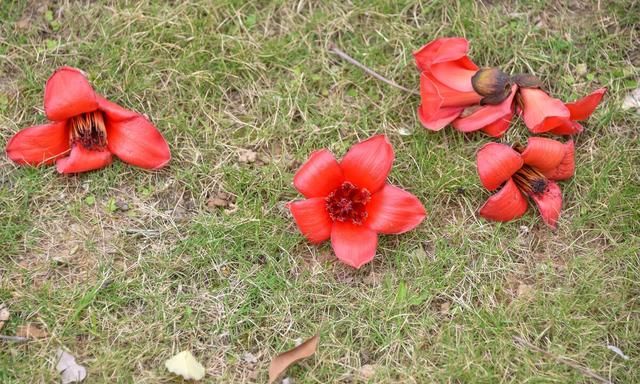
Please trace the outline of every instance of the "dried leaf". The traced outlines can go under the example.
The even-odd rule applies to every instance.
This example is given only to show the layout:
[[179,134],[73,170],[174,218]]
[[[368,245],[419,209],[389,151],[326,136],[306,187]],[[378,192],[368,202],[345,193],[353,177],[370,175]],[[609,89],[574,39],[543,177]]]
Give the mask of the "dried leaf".
[[373,365],[367,364],[362,366],[359,370],[359,374],[363,379],[367,380],[371,378],[375,375],[376,367]]
[[10,316],[10,313],[7,308],[3,303],[0,303],[0,329],[2,329],[6,321],[8,321]]
[[516,292],[518,297],[526,297],[531,296],[533,291],[533,287],[530,285],[522,283],[520,283],[517,288],[517,292]]
[[58,348],[57,353],[58,362],[56,366],[57,371],[61,374],[62,384],[78,383],[82,381],[86,378],[87,374],[86,368],[84,366],[77,364],[74,356],[64,351],[60,348]]
[[247,149],[241,149],[238,154],[238,158],[239,162],[244,163],[253,163],[256,161],[257,157],[257,153],[251,150]]
[[623,101],[622,108],[622,109],[626,110],[635,108],[640,114],[640,88],[638,88],[626,95]]
[[301,344],[292,349],[278,355],[272,360],[269,369],[269,384],[274,383],[280,375],[284,373],[289,366],[302,359],[307,358],[315,354],[319,343],[320,338],[319,335],[315,335]]
[[190,351],[182,351],[165,362],[165,367],[171,372],[188,380],[195,380],[197,381],[203,379],[205,375],[205,369],[195,358]]
[[625,360],[629,360],[629,357],[623,353],[621,349],[615,346],[611,345],[607,345],[607,348],[615,353]]
[[35,325],[31,323],[17,327],[16,336],[29,338],[34,339],[46,338],[48,336],[47,332],[43,330]]

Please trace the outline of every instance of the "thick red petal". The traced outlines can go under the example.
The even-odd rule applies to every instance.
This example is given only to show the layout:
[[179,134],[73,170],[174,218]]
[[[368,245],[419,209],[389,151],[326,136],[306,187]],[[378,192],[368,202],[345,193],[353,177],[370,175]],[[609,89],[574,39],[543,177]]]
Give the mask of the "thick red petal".
[[420,105],[417,110],[417,114],[420,122],[426,129],[433,131],[439,131],[457,118],[461,114],[465,107],[440,108],[435,115],[429,116],[425,114],[423,109],[423,105]]
[[495,105],[487,105],[482,107],[468,116],[455,120],[452,125],[456,129],[462,132],[472,132],[478,130],[503,119],[507,116],[513,113],[513,100],[518,88],[516,84],[512,88],[511,94],[503,101],[499,104]]
[[312,153],[307,161],[301,167],[294,176],[294,185],[298,191],[308,198],[315,197],[325,197],[338,188],[344,181],[344,177],[341,168],[332,153],[324,149]]
[[584,120],[588,118],[598,106],[607,90],[606,88],[600,88],[589,95],[583,98],[572,103],[567,103],[566,106],[570,112],[570,118],[577,121]]
[[354,145],[347,153],[342,160],[340,164],[346,181],[348,181],[361,188],[366,188],[372,195],[385,185],[387,177],[391,169],[394,158],[394,152],[391,144],[385,135],[378,135]]
[[96,93],[98,103],[98,107],[106,116],[108,120],[115,122],[131,119],[133,119],[140,116],[140,114],[130,110],[124,108],[119,105],[108,100],[102,96]]
[[326,201],[322,198],[312,198],[299,201],[291,202],[288,206],[301,233],[310,241],[314,243],[319,243],[330,238],[333,222],[329,216],[326,207]]
[[422,104],[425,115],[434,115],[443,107],[460,107],[473,105],[479,103],[482,97],[474,91],[466,92],[462,92],[451,88],[443,84],[423,71],[420,78],[420,91]]
[[520,91],[524,108],[522,114],[525,123],[532,133],[540,133],[547,132],[557,127],[562,125],[570,118],[570,114],[569,110],[561,100],[551,97],[546,93],[540,89],[522,88]]
[[491,137],[498,138],[503,136],[509,128],[514,115],[513,108],[510,113],[506,115],[481,129],[486,134]]
[[[422,71],[430,70],[432,64],[447,62],[466,58],[469,46],[469,42],[463,38],[439,38],[425,45],[415,52],[413,54],[418,68]],[[469,59],[463,63],[470,69],[479,69]]]
[[464,66],[466,62],[456,61],[434,64],[430,68],[430,74],[444,85],[460,92],[475,92],[471,80],[477,71],[477,69],[469,69]]
[[565,146],[560,142],[552,139],[540,137],[529,137],[527,146],[521,154],[523,160],[525,164],[532,166],[542,171],[550,170],[556,168],[564,158],[566,151]]
[[562,193],[560,187],[553,181],[549,181],[547,188],[544,192],[539,194],[533,193],[529,196],[534,200],[545,223],[552,228],[556,228],[562,205]]
[[360,226],[347,222],[340,222],[336,221],[333,225],[331,235],[331,241],[333,249],[338,259],[344,263],[355,268],[359,268],[366,263],[370,262],[375,256],[377,245],[377,233],[365,226]]
[[27,164],[35,166],[43,164],[52,164],[55,160],[69,152],[69,132],[66,121],[30,127],[22,130],[12,137],[7,144],[6,152],[8,157],[13,161],[19,164]]
[[555,128],[547,132],[557,135],[573,135],[581,133],[585,128],[579,123],[575,121],[569,120],[565,120],[562,124]]
[[479,213],[481,216],[491,220],[505,222],[521,217],[526,212],[528,205],[527,201],[525,197],[511,178],[501,190],[489,198],[480,210]]
[[366,207],[368,213],[368,217],[365,225],[377,232],[388,234],[397,234],[406,232],[413,229],[421,223],[426,216],[426,211],[422,204],[413,194],[392,185],[387,184],[372,196],[371,200]]
[[479,176],[482,183],[488,190],[496,190],[501,184],[510,179],[513,174],[521,168],[524,163],[520,155],[508,145],[496,143],[487,143],[477,152],[477,167]]
[[[124,162],[136,166],[147,169],[158,169],[163,167],[170,161],[171,157],[169,146],[163,136],[152,123],[143,116],[134,112],[128,111],[120,107],[118,111],[112,106],[116,104],[106,105],[104,100],[100,102],[101,109],[106,115],[107,142],[109,150]],[[105,104],[107,108],[103,109]]]
[[99,169],[111,164],[112,160],[112,154],[107,150],[97,151],[87,149],[77,143],[72,146],[70,156],[58,159],[56,163],[57,172],[66,174],[79,173]]
[[61,67],[55,71],[53,75],[47,81],[44,94],[44,105],[46,116],[53,121],[62,121],[79,114],[94,111],[98,108],[98,104],[95,92],[82,71],[71,67]]
[[574,175],[575,169],[575,165],[574,154],[575,150],[573,141],[569,141],[563,144],[564,150],[564,155],[561,161],[557,167],[543,172],[546,177],[552,180],[564,180],[570,178]]

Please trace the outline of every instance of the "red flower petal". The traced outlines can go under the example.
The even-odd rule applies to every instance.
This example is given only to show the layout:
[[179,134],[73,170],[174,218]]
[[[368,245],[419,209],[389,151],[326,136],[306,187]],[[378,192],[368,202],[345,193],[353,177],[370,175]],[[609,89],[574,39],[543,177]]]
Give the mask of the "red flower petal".
[[477,71],[477,69],[469,69],[465,66],[468,61],[453,61],[451,62],[433,64],[431,67],[430,72],[433,76],[435,78],[443,84],[455,90],[462,92],[475,92],[471,80],[473,76]]
[[140,116],[140,114],[130,110],[124,108],[119,105],[108,100],[102,96],[96,93],[96,97],[98,102],[98,108],[106,115],[107,119],[116,122],[135,118]]
[[454,120],[461,114],[465,107],[459,107],[443,108],[439,109],[435,115],[429,116],[424,113],[423,108],[423,104],[418,107],[417,113],[420,123],[427,129],[434,131],[439,131],[447,125]]
[[570,116],[571,120],[576,120],[578,121],[587,119],[593,112],[599,104],[607,90],[606,88],[600,88],[589,95],[583,98],[572,103],[567,103],[566,106],[570,112]]
[[479,176],[482,183],[488,190],[496,190],[501,184],[510,179],[513,174],[521,168],[524,163],[519,153],[518,153],[510,147],[504,144],[494,143],[488,143],[481,148],[477,154],[477,167]]
[[55,71],[53,75],[47,81],[44,94],[44,106],[46,115],[50,120],[57,121],[61,121],[83,113],[95,111],[98,107],[95,93],[82,71],[75,68],[67,67],[61,67]]
[[346,181],[348,181],[361,188],[366,188],[372,195],[385,185],[386,179],[391,168],[394,158],[394,153],[391,144],[385,135],[378,135],[354,145],[347,153],[342,160],[340,164]]
[[579,123],[575,121],[569,120],[565,120],[562,124],[555,128],[547,132],[557,135],[573,135],[581,133],[585,128]]
[[376,232],[364,226],[360,226],[347,222],[340,222],[336,221],[333,225],[331,233],[331,241],[333,249],[338,259],[344,263],[355,268],[359,268],[373,259],[375,255],[377,246],[377,236]]
[[573,141],[569,141],[564,144],[563,145],[565,153],[561,161],[557,167],[543,172],[546,177],[552,180],[564,180],[569,178],[573,176],[575,171],[575,167],[574,152],[575,150]]
[[30,127],[23,129],[13,136],[7,144],[6,152],[8,157],[13,161],[19,164],[27,164],[35,166],[43,164],[51,164],[58,158],[69,152],[69,131],[65,121],[60,122]]
[[143,116],[120,107],[100,97],[100,108],[106,116],[107,141],[109,150],[124,162],[136,166],[147,169],[159,169],[166,165],[171,159],[170,151],[166,140],[153,124]]
[[423,111],[427,116],[434,115],[443,107],[456,107],[467,106],[479,103],[482,97],[474,91],[468,92],[461,92],[454,89],[450,88],[431,77],[427,73],[423,72],[420,78],[420,92]]
[[312,198],[310,199],[292,202],[288,205],[299,229],[308,240],[314,243],[319,243],[326,240],[330,237],[333,223],[328,214],[326,207],[326,201],[322,198]]
[[534,193],[530,195],[535,202],[544,221],[550,227],[555,229],[557,226],[557,221],[560,215],[562,203],[562,193],[560,188],[554,181],[549,181],[547,189],[543,193],[537,194]]
[[366,224],[369,228],[379,233],[392,234],[397,234],[406,232],[414,228],[420,224],[426,216],[426,212],[420,201],[412,194],[392,185],[386,184],[383,188],[373,195],[366,208],[368,213]]
[[[439,38],[423,46],[417,51],[413,53],[417,65],[420,70],[423,71],[429,70],[432,64],[434,64],[453,61],[465,58],[467,55],[469,43],[465,38]],[[463,63],[470,69],[479,69],[470,61]]]
[[506,115],[492,123],[482,128],[482,133],[483,132],[489,136],[497,138],[502,137],[509,128],[514,115],[513,108],[510,113]]
[[456,129],[462,132],[471,132],[481,129],[498,121],[513,113],[513,100],[518,88],[517,85],[514,85],[510,95],[504,101],[497,105],[487,105],[482,107],[468,116],[455,120],[452,125]]
[[87,149],[77,143],[72,146],[70,156],[58,159],[56,163],[57,172],[66,174],[75,173],[79,173],[99,169],[111,164],[112,160],[112,154],[108,150],[98,151]]
[[524,109],[522,113],[525,124],[533,133],[541,133],[549,131],[561,125],[570,118],[570,112],[563,102],[558,99],[550,97],[547,93],[539,89],[523,88],[519,90],[522,100]]
[[521,154],[523,160],[525,164],[532,166],[542,171],[550,170],[556,168],[565,157],[566,149],[563,143],[555,140],[541,137],[530,137],[526,148]]
[[306,197],[325,197],[338,188],[344,181],[344,177],[341,168],[332,153],[324,149],[312,153],[307,161],[301,167],[294,176],[294,185],[298,191]]
[[480,210],[479,213],[481,216],[491,220],[505,222],[521,217],[526,212],[528,205],[527,200],[512,179],[509,179],[503,188],[498,192],[489,198]]

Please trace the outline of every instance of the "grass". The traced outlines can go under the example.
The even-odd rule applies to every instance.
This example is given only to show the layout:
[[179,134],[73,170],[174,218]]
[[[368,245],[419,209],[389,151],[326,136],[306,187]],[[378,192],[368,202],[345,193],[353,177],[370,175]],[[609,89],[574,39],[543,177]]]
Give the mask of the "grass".
[[[108,169],[72,177],[59,176],[54,169],[17,167],[4,157],[0,158],[0,298],[13,314],[1,332],[12,336],[19,325],[32,321],[47,330],[49,338],[25,344],[0,342],[0,382],[56,382],[54,350],[63,345],[88,368],[90,383],[151,383],[180,382],[165,370],[162,362],[178,351],[189,348],[206,367],[209,382],[265,382],[267,361],[277,353],[320,330],[322,338],[317,356],[288,371],[297,383],[362,382],[587,383],[592,379],[552,357],[564,357],[617,383],[640,382],[640,310],[639,115],[620,109],[621,101],[640,79],[639,25],[640,5],[637,1],[587,2],[423,2],[388,0],[342,2],[306,1],[147,1],[137,2],[11,1],[0,4],[0,146],[21,128],[46,121],[42,109],[43,84],[56,67],[69,64],[86,70],[97,90],[122,105],[149,115],[169,140],[174,158],[167,169],[150,173],[116,162]],[[410,53],[434,37],[460,34],[471,40],[473,60],[484,66],[499,65],[508,72],[534,71],[555,95],[569,101],[605,85],[609,94],[576,141],[576,177],[562,184],[565,204],[557,233],[546,229],[534,209],[517,222],[497,224],[484,221],[475,213],[489,194],[478,184],[473,153],[489,139],[480,135],[464,135],[448,128],[436,134],[422,130],[414,112],[420,100],[371,78],[326,52],[331,41],[369,66],[409,88],[417,88],[418,76]],[[283,204],[299,196],[290,184],[296,168],[313,150],[327,147],[340,157],[351,144],[377,133],[387,133],[397,152],[390,180],[417,194],[430,213],[420,228],[403,236],[383,236],[374,262],[357,271],[335,263],[329,245],[310,246],[297,231]],[[231,195],[237,208],[227,211],[208,207],[207,200],[221,192]],[[518,121],[503,141],[526,141],[527,129]],[[247,148],[258,153],[258,162],[241,163],[238,156]],[[513,337],[522,337],[550,355],[516,344]],[[616,345],[631,358],[625,361],[606,348]],[[367,380],[358,372],[367,363],[376,373]],[[257,365],[242,359],[246,352],[258,357]]]

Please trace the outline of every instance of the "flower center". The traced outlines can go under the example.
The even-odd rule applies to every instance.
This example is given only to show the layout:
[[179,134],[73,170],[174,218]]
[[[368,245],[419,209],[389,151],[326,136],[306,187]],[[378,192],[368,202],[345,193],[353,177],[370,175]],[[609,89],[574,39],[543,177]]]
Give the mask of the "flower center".
[[548,181],[546,177],[536,169],[525,164],[522,168],[513,175],[513,179],[519,189],[528,194],[538,194],[542,193],[546,190],[548,185]]
[[326,205],[330,218],[335,221],[345,222],[350,221],[357,225],[361,225],[367,217],[366,204],[371,200],[371,194],[366,188],[359,188],[349,182],[345,182],[326,198]]
[[107,144],[107,137],[103,113],[99,111],[84,113],[70,118],[69,123],[71,131],[71,144],[76,143],[80,143],[84,148],[92,150],[101,150],[105,148]]

